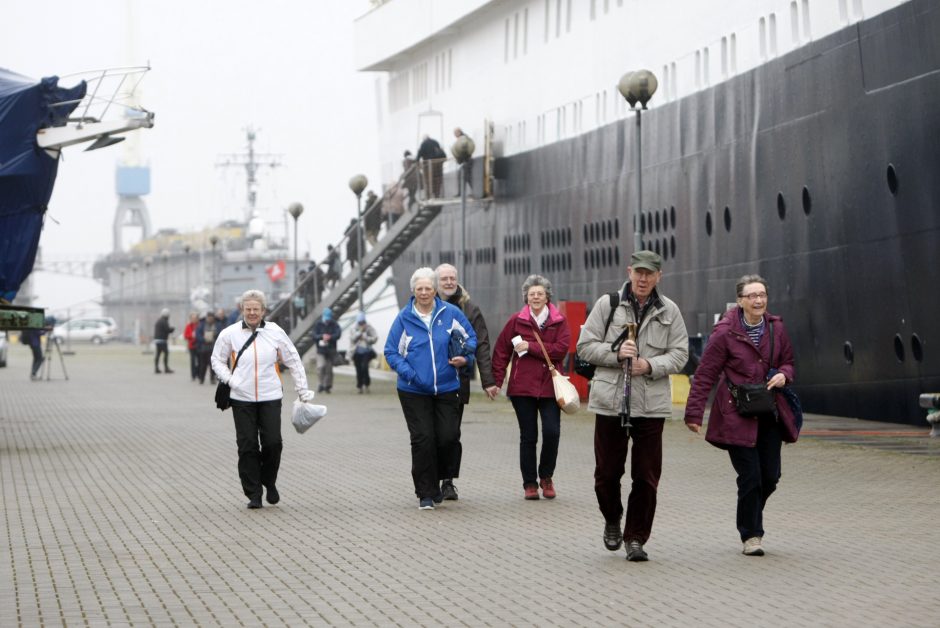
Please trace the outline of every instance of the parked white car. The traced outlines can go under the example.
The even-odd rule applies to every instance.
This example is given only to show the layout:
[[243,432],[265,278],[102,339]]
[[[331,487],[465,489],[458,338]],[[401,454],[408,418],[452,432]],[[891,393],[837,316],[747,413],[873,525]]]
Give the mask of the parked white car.
[[56,326],[52,332],[52,338],[58,343],[69,341],[88,342],[99,344],[107,342],[117,337],[117,327],[115,321],[109,317],[102,318],[91,318],[73,319]]

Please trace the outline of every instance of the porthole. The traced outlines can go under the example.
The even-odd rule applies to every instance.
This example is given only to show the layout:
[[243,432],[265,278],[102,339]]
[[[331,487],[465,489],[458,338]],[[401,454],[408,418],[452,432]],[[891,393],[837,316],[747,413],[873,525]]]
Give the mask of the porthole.
[[676,254],[676,240],[674,236],[670,236],[670,249],[671,257],[675,258]]
[[668,259],[669,255],[669,244],[668,240],[664,237],[662,241],[662,245],[663,257]]
[[802,190],[802,202],[803,210],[805,215],[809,215],[812,209],[812,201],[810,193],[808,187],[804,186]]
[[899,183],[897,175],[896,170],[893,164],[889,163],[887,169],[887,181],[889,190],[892,195],[896,195],[898,190]]
[[916,362],[921,362],[923,359],[923,350],[921,340],[917,334],[912,334],[911,341],[911,347],[912,355]]
[[614,235],[615,239],[619,239],[619,218],[615,218],[614,223]]
[[670,223],[672,228],[675,229],[676,227],[676,211],[674,206],[670,206]]
[[854,363],[854,348],[851,342],[847,341],[843,344],[843,355],[846,363],[850,365]]
[[904,362],[905,358],[905,350],[903,341],[900,335],[896,334],[894,338],[894,349],[896,357],[899,362]]
[[665,230],[669,229],[668,217],[668,213],[667,209],[664,208],[662,212],[662,221],[663,229]]
[[727,205],[724,209],[724,226],[727,232],[730,232],[731,228],[731,214],[730,209]]
[[646,226],[645,233],[652,233],[654,224],[653,217],[653,212],[647,212],[646,219]]
[[661,230],[660,214],[657,212],[655,215],[655,229],[657,233]]
[[777,212],[780,219],[783,220],[786,214],[786,203],[782,192],[778,192],[777,197]]
[[712,235],[712,218],[710,212],[706,212],[705,227],[708,236]]

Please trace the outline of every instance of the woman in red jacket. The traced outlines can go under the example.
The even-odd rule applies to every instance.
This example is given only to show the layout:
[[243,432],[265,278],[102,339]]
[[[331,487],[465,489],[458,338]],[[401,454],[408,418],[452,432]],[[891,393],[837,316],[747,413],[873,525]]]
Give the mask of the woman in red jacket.
[[[781,474],[781,442],[796,442],[798,435],[798,419],[782,391],[795,377],[793,350],[781,318],[767,312],[768,290],[766,281],[758,275],[745,275],[736,284],[738,307],[731,310],[716,324],[695,374],[687,402],[684,420],[691,431],[699,432],[709,392],[718,384],[706,432],[706,440],[714,446],[727,450],[737,475],[738,494],[736,519],[745,555],[763,556],[763,510],[768,498],[775,490]],[[776,411],[755,416],[743,416],[738,411],[731,393],[732,385],[764,383],[775,399]]]
[[[530,275],[523,284],[522,291],[525,306],[507,322],[495,343],[492,364],[493,375],[497,385],[501,387],[511,360],[511,372],[507,392],[516,413],[520,429],[520,464],[526,500],[539,500],[539,486],[544,497],[550,500],[556,496],[553,479],[560,436],[560,410],[555,399],[552,377],[535,333],[538,333],[551,361],[558,367],[568,352],[570,335],[565,318],[552,304],[552,286],[547,279],[538,275]],[[539,415],[542,422],[542,448],[537,464],[536,449],[539,434],[538,424]]]

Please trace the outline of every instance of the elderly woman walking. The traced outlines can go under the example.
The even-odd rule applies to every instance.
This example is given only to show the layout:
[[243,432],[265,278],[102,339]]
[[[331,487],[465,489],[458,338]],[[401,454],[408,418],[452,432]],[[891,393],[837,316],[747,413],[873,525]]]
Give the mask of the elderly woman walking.
[[[737,307],[732,309],[716,324],[695,374],[687,402],[684,420],[691,431],[698,433],[703,422],[704,409],[711,389],[718,384],[706,431],[706,440],[716,447],[727,450],[736,473],[738,490],[736,520],[745,556],[763,556],[763,511],[769,497],[775,490],[781,474],[781,442],[796,442],[798,435],[797,417],[784,395],[778,393],[795,378],[793,350],[781,317],[767,313],[768,283],[758,275],[745,275],[736,283]],[[752,416],[741,413],[734,398],[738,386],[745,384],[764,384],[772,397],[771,410]]]
[[[511,372],[507,393],[515,410],[520,430],[520,464],[525,500],[538,500],[540,487],[544,498],[553,499],[556,495],[553,478],[560,439],[560,409],[555,398],[552,375],[548,368],[543,348],[557,368],[568,352],[571,335],[565,319],[552,303],[552,284],[541,275],[530,275],[522,285],[523,308],[511,317],[495,342],[492,369],[496,385],[501,387],[511,360]],[[537,463],[536,450],[539,435],[538,422],[540,416],[542,425],[542,449]]]
[[409,280],[413,296],[393,322],[384,349],[385,359],[398,376],[397,391],[410,435],[413,482],[420,509],[431,510],[443,500],[440,482],[446,478],[457,454],[460,408],[460,368],[471,366],[476,346],[476,337],[473,327],[458,307],[443,301],[437,295],[436,273],[430,268],[418,268]]
[[314,393],[308,389],[306,374],[299,354],[288,336],[277,324],[263,320],[267,301],[260,290],[248,290],[242,296],[242,311],[243,319],[223,329],[216,340],[211,358],[212,367],[221,382],[226,383],[231,387],[231,400],[238,450],[238,471],[244,493],[249,499],[248,509],[262,508],[262,488],[266,489],[266,498],[269,504],[278,504],[279,498],[276,483],[282,450],[281,423],[281,403],[283,391],[277,365],[279,361],[290,369],[296,391],[301,401],[313,401]]

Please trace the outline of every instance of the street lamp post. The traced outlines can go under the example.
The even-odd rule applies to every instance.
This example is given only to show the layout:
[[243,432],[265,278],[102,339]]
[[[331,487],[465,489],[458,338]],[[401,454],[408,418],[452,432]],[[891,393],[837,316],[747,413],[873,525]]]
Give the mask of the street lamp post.
[[465,135],[460,135],[452,146],[451,151],[459,164],[459,180],[461,200],[461,247],[459,276],[464,278],[466,283],[466,259],[467,255],[466,236],[466,190],[467,186],[466,175],[466,171],[467,165],[470,161],[474,148],[473,142]]
[[187,312],[191,309],[190,300],[191,291],[190,286],[190,270],[189,266],[191,246],[189,244],[185,244],[183,248],[184,254],[184,271],[185,275],[184,296],[183,300],[184,302],[184,308]]
[[359,309],[364,312],[363,289],[363,278],[362,263],[364,256],[363,227],[362,220],[361,199],[361,195],[368,183],[366,176],[359,174],[352,177],[349,181],[349,186],[357,198],[357,240],[358,258],[357,262],[358,274],[358,291]]
[[[294,219],[295,223],[294,236],[294,249],[293,253],[294,259],[294,277],[293,286],[294,290],[292,292],[296,291],[299,285],[298,278],[299,278],[298,261],[298,220],[304,209],[302,204],[298,202],[289,204],[288,211]],[[295,323],[294,316],[294,295],[292,294],[290,298],[290,317],[292,329]]]
[[132,312],[134,316],[134,334],[133,341],[135,345],[140,343],[140,334],[139,313],[137,307],[137,298],[138,281],[137,277],[138,265],[135,261],[131,264],[132,278],[132,288],[131,292],[135,295],[132,301]]
[[[642,214],[642,163],[641,140],[641,111],[647,109],[647,104],[659,86],[655,75],[646,69],[638,71],[628,72],[622,76],[618,84],[618,90],[628,103],[630,108],[636,110],[637,190],[637,205],[634,223],[634,252],[642,249],[642,235],[643,231]],[[638,102],[640,107],[636,108]]]
[[216,307],[217,259],[216,261],[216,248],[219,242],[219,237],[214,234],[210,236],[209,240],[212,250],[212,277],[211,284],[212,303],[210,307],[211,311],[215,311]]
[[[144,318],[147,325],[146,329],[150,329],[150,319],[153,307],[152,302],[153,295],[152,290],[152,279],[153,257],[147,256],[144,260],[145,271],[146,275],[146,314]],[[146,346],[143,353],[148,354],[153,343],[153,339],[151,335],[151,340]]]

